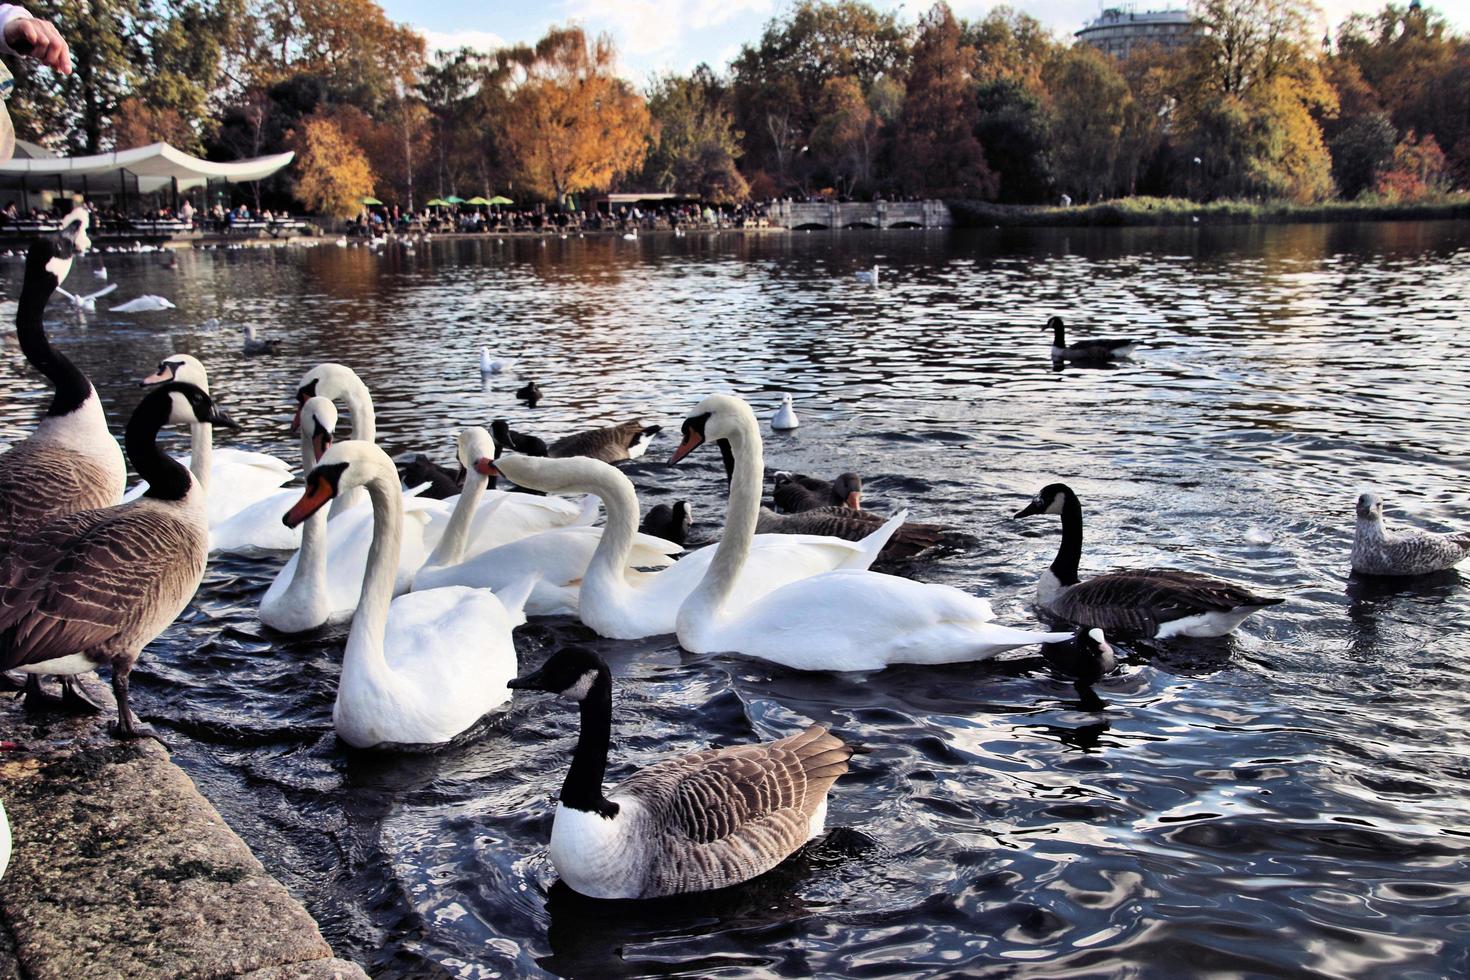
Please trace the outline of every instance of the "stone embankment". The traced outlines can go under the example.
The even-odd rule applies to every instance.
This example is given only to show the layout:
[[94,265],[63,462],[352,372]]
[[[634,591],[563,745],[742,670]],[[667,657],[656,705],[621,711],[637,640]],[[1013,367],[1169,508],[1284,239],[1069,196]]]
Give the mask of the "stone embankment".
[[335,958],[309,914],[265,869],[155,740],[118,743],[105,730],[113,714],[110,691],[88,678],[87,695],[109,707],[102,716],[82,718],[26,714],[17,695],[0,695],[0,740],[8,743],[0,753],[0,799],[8,812],[14,839],[13,859],[0,884],[0,980],[74,980],[78,978],[248,978],[252,980],[359,980],[366,976],[357,965]]

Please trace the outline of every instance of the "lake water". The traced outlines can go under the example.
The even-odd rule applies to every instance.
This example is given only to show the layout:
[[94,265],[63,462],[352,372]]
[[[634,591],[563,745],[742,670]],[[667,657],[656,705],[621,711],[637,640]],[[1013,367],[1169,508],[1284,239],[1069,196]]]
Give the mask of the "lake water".
[[[991,597],[1001,622],[1027,624],[1033,584],[1059,544],[1055,518],[1008,519],[1043,484],[1064,479],[1079,492],[1087,519],[1083,569],[1177,563],[1288,598],[1226,639],[1126,650],[1124,670],[1099,684],[1100,706],[1049,674],[1039,657],[861,675],[802,674],[735,657],[684,655],[670,639],[595,643],[615,672],[615,736],[609,782],[666,754],[787,734],[818,721],[865,747],[832,794],[827,835],[763,879],[725,893],[643,905],[588,902],[560,887],[545,852],[556,794],[576,735],[576,712],[546,697],[524,697],[476,744],[426,758],[347,753],[329,721],[345,629],[299,639],[270,635],[253,611],[281,558],[212,561],[196,603],[145,654],[134,676],[135,704],[230,823],[319,920],[333,948],[380,976],[1027,976],[1239,974],[1410,978],[1470,974],[1470,643],[1470,592],[1459,573],[1384,587],[1348,577],[1355,495],[1377,488],[1393,521],[1440,529],[1466,526],[1470,444],[1470,223],[1210,229],[857,233],[421,243],[414,251],[324,248],[181,252],[170,270],[163,255],[104,256],[120,300],[149,291],[175,300],[172,312],[75,318],[54,303],[52,337],[97,381],[117,427],[139,398],[134,382],[174,350],[202,358],[221,404],[246,426],[226,442],[298,459],[287,425],[296,378],[319,360],[351,364],[375,392],[382,444],[451,461],[456,429],[500,417],[544,437],[633,416],[673,431],[705,393],[737,390],[767,419],[790,390],[805,423],[794,435],[766,435],[767,465],[823,475],[861,471],[868,504],[969,531],[974,547],[897,570]],[[699,537],[717,535],[724,488],[713,449],[669,469],[669,432],[631,472],[644,501],[691,499]],[[1114,370],[1051,370],[1042,324],[1053,312],[1079,324],[1077,335],[1135,335],[1144,348]],[[0,440],[25,433],[48,392],[7,338],[0,376]],[[524,665],[589,633],[573,621],[553,618],[517,631]],[[249,322],[285,342],[279,357],[242,359],[233,325]],[[479,346],[519,358],[517,373],[481,388]],[[533,412],[511,396],[531,376],[547,394]],[[879,261],[882,287],[862,287],[850,274]],[[18,289],[20,262],[3,264],[9,297]],[[67,286],[91,291],[90,258]]]

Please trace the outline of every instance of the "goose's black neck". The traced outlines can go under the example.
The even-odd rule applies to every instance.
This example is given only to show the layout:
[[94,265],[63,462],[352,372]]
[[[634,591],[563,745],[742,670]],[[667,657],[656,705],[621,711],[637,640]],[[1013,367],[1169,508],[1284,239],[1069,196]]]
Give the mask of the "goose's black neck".
[[145,397],[130,418],[125,431],[125,446],[128,458],[142,479],[150,484],[144,495],[153,499],[172,501],[182,500],[188,494],[192,481],[188,469],[163,451],[156,441],[159,431],[169,423],[172,407],[171,394],[165,390],[156,390]]
[[1054,344],[1058,347],[1066,347],[1064,322],[1059,318],[1054,318],[1051,325],[1054,333]]
[[590,689],[580,703],[580,734],[571,765],[560,793],[560,801],[570,808],[598,814],[609,819],[618,814],[619,806],[603,797],[602,789],[611,737],[612,696],[610,673],[605,666],[600,668]]
[[43,316],[46,305],[59,284],[57,277],[46,265],[57,256],[49,242],[37,241],[28,253],[16,320],[17,336],[22,350],[28,361],[55,385],[56,392],[46,415],[53,417],[67,415],[79,408],[92,392],[92,386],[84,374],[65,356],[51,346],[44,330]]
[[1064,495],[1062,514],[1062,538],[1058,553],[1050,567],[1060,584],[1065,585],[1077,584],[1083,536],[1082,510],[1078,498],[1069,489]]

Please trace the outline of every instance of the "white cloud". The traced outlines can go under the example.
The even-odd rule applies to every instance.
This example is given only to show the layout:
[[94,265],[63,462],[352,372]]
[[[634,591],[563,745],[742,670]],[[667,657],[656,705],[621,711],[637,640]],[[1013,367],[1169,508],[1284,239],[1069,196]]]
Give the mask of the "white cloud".
[[505,46],[507,42],[500,36],[490,31],[464,30],[449,32],[435,31],[414,27],[425,39],[429,55],[441,50],[452,51],[464,47],[469,47],[479,51],[493,51]]
[[590,28],[609,31],[616,39],[621,52],[636,57],[666,53],[680,46],[690,33],[718,26],[748,14],[767,14],[774,8],[774,0],[620,0],[616,3],[608,3],[603,0],[572,0],[567,6],[571,14]]

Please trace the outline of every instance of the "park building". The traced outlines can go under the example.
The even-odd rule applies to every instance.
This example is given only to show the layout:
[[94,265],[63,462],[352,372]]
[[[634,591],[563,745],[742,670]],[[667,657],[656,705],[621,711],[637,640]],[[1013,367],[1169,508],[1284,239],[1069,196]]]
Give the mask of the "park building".
[[1135,50],[1148,45],[1155,45],[1168,49],[1181,48],[1190,44],[1198,33],[1196,23],[1187,10],[1179,9],[1138,11],[1133,5],[1106,7],[1096,19],[1074,33],[1080,42],[1090,45],[1119,60],[1125,59]]

